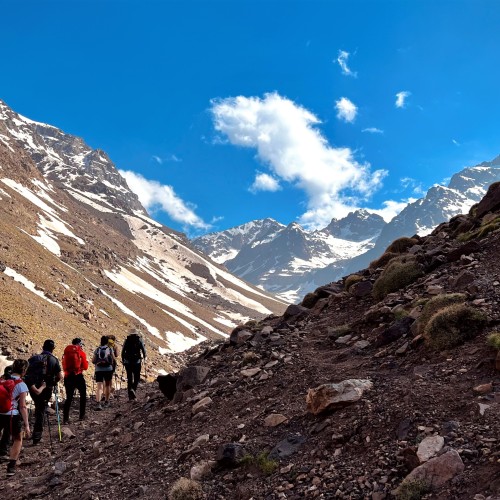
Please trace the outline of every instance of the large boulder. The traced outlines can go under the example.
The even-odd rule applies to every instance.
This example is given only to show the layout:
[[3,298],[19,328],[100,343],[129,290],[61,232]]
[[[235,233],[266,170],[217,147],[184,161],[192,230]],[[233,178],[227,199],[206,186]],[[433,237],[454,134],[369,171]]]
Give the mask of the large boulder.
[[209,372],[210,368],[203,366],[198,366],[189,366],[183,369],[178,375],[177,383],[176,385],[177,391],[182,392],[186,391],[204,382]]
[[491,184],[486,194],[483,198],[471,211],[473,211],[476,218],[481,218],[488,213],[495,211],[500,210],[500,182],[496,182]]
[[422,481],[430,488],[439,488],[459,474],[464,471],[464,465],[460,456],[456,450],[451,450],[437,457],[431,459],[411,471],[403,481],[399,489],[405,484],[416,481]]
[[218,449],[216,459],[219,466],[229,468],[238,466],[245,453],[244,449],[242,445],[238,443],[228,443],[220,445]]
[[358,379],[350,379],[337,383],[323,384],[313,389],[309,389],[306,399],[308,410],[315,415],[319,414],[325,411],[343,407],[359,401],[365,391],[371,389],[373,384],[370,380]]
[[240,345],[244,343],[248,340],[252,338],[254,334],[250,331],[245,329],[242,329],[237,327],[231,332],[229,340],[231,345]]
[[166,375],[159,375],[156,379],[159,385],[160,390],[168,400],[172,400],[177,390],[177,375],[168,374]]

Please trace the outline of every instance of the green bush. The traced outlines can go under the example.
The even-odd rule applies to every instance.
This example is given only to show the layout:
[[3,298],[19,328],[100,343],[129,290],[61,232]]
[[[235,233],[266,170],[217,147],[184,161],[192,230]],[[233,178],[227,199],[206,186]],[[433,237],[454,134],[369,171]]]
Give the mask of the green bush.
[[412,283],[423,274],[420,266],[414,256],[401,256],[391,260],[374,284],[373,291],[373,295],[376,300],[381,300],[388,294],[396,291]]
[[386,248],[385,252],[395,253],[399,254],[404,253],[413,246],[419,242],[416,238],[402,237],[395,240]]
[[386,252],[382,254],[382,256],[375,260],[370,263],[369,266],[370,269],[376,269],[380,267],[383,267],[391,261],[391,260],[400,255],[397,253],[390,252]]
[[173,485],[169,492],[168,499],[171,500],[202,500],[205,496],[202,488],[200,484],[193,480],[186,478],[179,478]]
[[270,459],[267,453],[262,452],[256,456],[250,454],[246,454],[241,460],[240,463],[245,466],[249,467],[253,467],[257,469],[266,476],[272,474],[277,469],[278,465],[277,461]]
[[472,307],[462,304],[454,304],[439,310],[431,317],[424,330],[424,337],[428,345],[439,350],[451,348],[461,344],[467,340],[476,336],[484,327],[487,319],[484,313]]
[[417,327],[417,334],[423,333],[424,329],[431,318],[437,311],[453,304],[465,302],[466,296],[463,294],[456,293],[452,294],[441,294],[434,297],[427,301],[422,309],[422,313],[417,320],[416,329]]
[[487,344],[494,348],[498,350],[500,350],[500,332],[494,332],[487,336]]
[[345,290],[348,291],[352,285],[362,280],[363,279],[362,276],[361,276],[357,274],[352,274],[346,278],[344,285]]
[[420,500],[424,495],[430,491],[428,484],[423,480],[415,480],[402,483],[398,490],[396,496],[398,500]]

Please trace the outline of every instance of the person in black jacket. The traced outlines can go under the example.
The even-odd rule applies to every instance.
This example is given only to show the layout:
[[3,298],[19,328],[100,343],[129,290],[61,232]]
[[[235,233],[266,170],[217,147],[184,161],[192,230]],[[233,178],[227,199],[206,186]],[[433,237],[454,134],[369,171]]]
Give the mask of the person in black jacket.
[[[59,381],[63,380],[64,376],[58,359],[53,354],[55,343],[51,338],[44,341],[42,353],[31,357],[28,361],[28,370],[26,373],[25,380],[30,390],[30,394],[35,405],[35,421],[33,431],[33,444],[36,445],[41,439],[43,432],[43,427],[45,412],[54,389]],[[41,388],[45,381],[46,387],[37,395],[37,389]]]
[[129,400],[132,400],[136,399],[136,392],[140,377],[143,358],[146,362],[146,352],[144,344],[139,331],[135,330],[132,330],[127,337],[122,348],[122,361],[127,373],[127,388]]

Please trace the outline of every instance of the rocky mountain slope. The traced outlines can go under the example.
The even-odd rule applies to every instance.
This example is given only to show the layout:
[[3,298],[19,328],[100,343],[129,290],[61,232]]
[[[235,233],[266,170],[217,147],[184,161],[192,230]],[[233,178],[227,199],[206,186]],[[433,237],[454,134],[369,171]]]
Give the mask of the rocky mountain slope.
[[[273,316],[235,328],[227,341],[199,344],[189,351],[190,364],[178,374],[157,379],[166,397],[153,385],[142,385],[139,403],[115,401],[115,406],[65,430],[66,438],[50,455],[47,436],[41,448],[26,448],[18,476],[3,483],[9,498],[42,498],[93,499],[109,497],[130,498],[146,496],[150,498],[265,499],[337,498],[342,499],[456,499],[495,500],[500,498],[500,183],[495,183],[469,214],[455,217],[425,237],[402,238],[392,243],[374,264],[357,275],[322,286],[304,298],[301,305],[290,305],[283,316]],[[191,477],[196,483],[177,480]]]
[[[274,221],[274,231],[261,236],[252,229],[263,225],[266,221],[256,221],[224,231],[207,235],[193,240],[193,244],[201,251],[223,264],[232,272],[291,302],[297,302],[308,292],[325,282],[333,280],[367,266],[369,262],[378,256],[391,241],[402,236],[423,235],[430,233],[437,225],[461,213],[465,213],[484,196],[489,185],[493,182],[500,180],[500,156],[491,161],[464,169],[452,177],[447,187],[438,185],[432,187],[424,197],[408,205],[401,213],[387,224],[382,218],[365,210],[357,211],[340,220],[334,219],[324,230],[307,232],[295,223],[285,227]],[[238,244],[234,244],[232,239],[227,236],[232,234],[239,235]]]
[[184,236],[151,219],[104,151],[90,149],[80,138],[69,135],[52,126],[34,122],[17,114],[0,100],[0,301],[2,305],[0,316],[0,348],[4,354],[15,356],[39,350],[44,338],[53,337],[60,348],[74,337],[83,337],[89,346],[97,345],[101,334],[112,333],[121,341],[131,327],[140,327],[144,333],[152,361],[158,370],[167,370],[176,357],[164,358],[165,354],[179,352],[208,338],[223,339],[238,322],[284,310],[285,305],[273,297],[237,278],[193,249]]

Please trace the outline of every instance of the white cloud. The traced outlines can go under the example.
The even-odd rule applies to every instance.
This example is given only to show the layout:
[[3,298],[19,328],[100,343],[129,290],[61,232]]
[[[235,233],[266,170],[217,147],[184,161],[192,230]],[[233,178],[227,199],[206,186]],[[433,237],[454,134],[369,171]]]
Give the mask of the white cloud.
[[362,130],[362,132],[365,132],[375,134],[383,134],[384,132],[384,131],[378,128],[374,127],[369,127]]
[[278,180],[268,174],[264,173],[257,173],[254,181],[252,185],[248,190],[254,193],[261,191],[269,191],[273,192],[277,191],[281,189],[281,187]]
[[306,109],[275,93],[271,93],[262,98],[242,96],[213,101],[212,108],[215,129],[226,136],[231,144],[256,149],[258,158],[268,166],[273,176],[282,181],[291,183],[298,188],[304,190],[307,196],[307,210],[300,218],[300,222],[310,228],[323,227],[329,223],[333,217],[341,217],[347,215],[359,198],[366,199],[379,187],[386,172],[381,170],[371,172],[369,163],[357,163],[350,148],[332,148],[316,127],[320,122],[317,117]]
[[342,120],[351,123],[355,120],[357,113],[357,109],[356,105],[343,96],[340,100],[336,101],[335,106],[337,110],[337,117]]
[[389,200],[382,202],[383,208],[379,209],[366,209],[370,212],[375,213],[379,215],[387,222],[389,222],[405,208],[409,203],[412,203],[417,200],[414,198],[407,199],[409,200],[397,202],[399,201]]
[[175,162],[179,162],[183,161],[174,154],[172,154],[165,158],[162,158],[156,155],[152,155],[154,156],[150,157],[160,165],[163,165],[165,161]]
[[406,102],[407,98],[411,95],[411,92],[407,91],[401,91],[396,94],[396,99],[395,106],[398,108],[405,108],[406,106]]
[[348,67],[347,62],[350,55],[350,53],[346,51],[339,50],[337,61],[341,69],[342,73],[343,74],[349,76],[357,77],[357,72],[354,72]]
[[409,188],[412,189],[412,194],[419,196],[425,195],[425,191],[421,182],[417,181],[417,180],[410,177],[405,177],[400,179],[400,182],[402,186],[403,190],[405,190]]
[[177,196],[172,187],[168,185],[163,185],[157,181],[146,179],[141,175],[132,171],[126,171],[120,170],[120,174],[125,178],[130,188],[138,197],[143,206],[149,211],[161,210],[165,212],[174,220],[183,224],[188,227],[193,227],[199,229],[209,229],[210,225],[205,223],[194,211],[196,206],[183,200]]
[[461,145],[457,140],[453,139],[452,138],[452,143],[457,146],[460,146]]
[[154,155],[153,154],[152,159],[155,161],[159,164],[162,165],[163,163],[163,159],[160,157],[156,155]]

